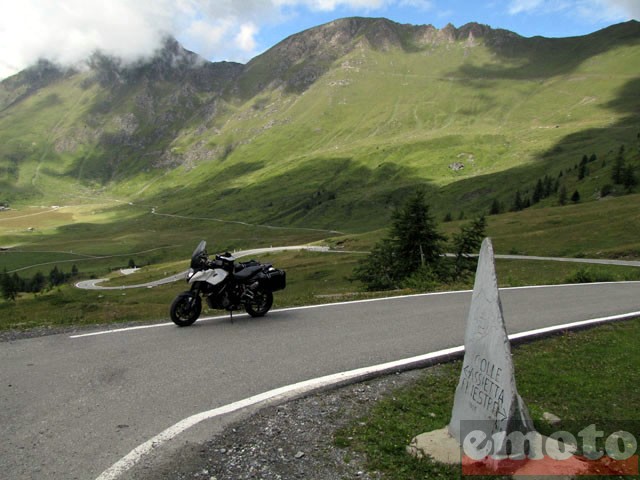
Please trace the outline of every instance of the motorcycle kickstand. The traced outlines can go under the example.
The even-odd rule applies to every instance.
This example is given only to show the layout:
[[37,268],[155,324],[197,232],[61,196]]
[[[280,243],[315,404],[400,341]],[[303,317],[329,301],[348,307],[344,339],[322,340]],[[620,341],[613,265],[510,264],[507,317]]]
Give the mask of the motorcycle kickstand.
[[231,310],[229,311],[230,315],[230,319],[232,324],[234,323],[233,316],[233,310]]

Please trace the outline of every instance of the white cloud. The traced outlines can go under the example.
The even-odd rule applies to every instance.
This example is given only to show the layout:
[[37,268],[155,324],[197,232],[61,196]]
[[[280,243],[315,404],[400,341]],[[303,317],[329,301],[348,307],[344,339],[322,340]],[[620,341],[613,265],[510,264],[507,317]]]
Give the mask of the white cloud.
[[366,11],[379,9],[393,2],[389,0],[272,0],[276,6],[303,6],[316,11],[333,11],[338,8],[344,7],[352,9]]
[[[339,11],[343,14],[371,14],[375,12],[389,13],[395,6],[432,11],[437,16],[436,4],[445,5],[443,0],[135,0],[0,0],[0,79],[16,72],[43,58],[67,65],[81,62],[97,49],[127,60],[133,60],[152,55],[165,34],[172,35],[188,48],[209,59],[247,61],[267,45],[260,45],[260,36],[266,29],[287,21],[292,24],[295,19],[310,13]],[[508,0],[507,7],[511,15],[557,12],[578,16],[587,21],[620,21],[640,17],[640,0]]]
[[2,2],[0,9],[0,79],[17,72],[42,58],[66,65],[72,65],[83,61],[97,49],[127,61],[151,56],[159,46],[163,37],[168,34],[197,46],[200,54],[221,59],[248,59],[257,45],[255,39],[258,29],[256,21],[277,18],[278,9],[272,0],[26,0]]
[[[143,4],[134,9],[128,6],[126,0],[116,0],[108,2],[89,2],[85,0],[63,0],[58,2],[43,0],[33,0],[17,2],[5,2],[0,13],[0,78],[9,71],[23,68],[39,58],[45,58],[64,64],[74,63],[86,57],[98,48],[127,59],[131,59],[149,53],[158,45],[163,33],[171,30],[171,20],[161,8],[154,12]],[[149,21],[149,17],[153,18],[153,23]]]
[[525,12],[530,12],[535,10],[539,8],[543,2],[543,0],[513,0],[510,4],[508,10],[510,14],[514,15],[519,14]]
[[526,14],[548,14],[560,12],[565,12],[568,14],[576,14],[592,23],[629,20],[633,18],[640,19],[640,0],[511,0],[508,6],[508,11],[511,15]]
[[434,6],[432,1],[428,0],[402,0],[398,3],[402,7],[411,7],[419,9],[424,11],[431,10]]
[[98,50],[129,60],[152,56],[164,35],[171,34],[188,47],[207,58],[245,61],[254,56],[259,48],[257,37],[263,25],[279,23],[292,11],[329,12],[340,8],[366,13],[396,5],[416,7],[426,9],[431,7],[431,0],[107,0],[3,0],[0,6],[0,79],[25,68],[40,58],[67,65],[84,61],[90,54]]
[[633,19],[640,20],[640,0],[598,0],[590,3],[595,3],[595,7],[592,11],[600,12],[602,18],[616,20],[626,20]]
[[252,23],[244,23],[240,28],[240,32],[236,35],[235,40],[236,45],[244,52],[254,52],[256,48],[257,44],[255,37],[258,31],[257,27]]

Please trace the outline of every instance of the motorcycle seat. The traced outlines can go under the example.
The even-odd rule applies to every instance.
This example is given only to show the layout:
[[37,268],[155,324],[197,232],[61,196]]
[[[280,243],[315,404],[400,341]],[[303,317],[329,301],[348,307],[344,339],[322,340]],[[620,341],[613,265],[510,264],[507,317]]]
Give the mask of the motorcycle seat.
[[262,270],[263,267],[261,265],[257,266],[250,266],[243,269],[235,273],[234,272],[234,277],[239,280],[246,280],[250,278],[258,272]]

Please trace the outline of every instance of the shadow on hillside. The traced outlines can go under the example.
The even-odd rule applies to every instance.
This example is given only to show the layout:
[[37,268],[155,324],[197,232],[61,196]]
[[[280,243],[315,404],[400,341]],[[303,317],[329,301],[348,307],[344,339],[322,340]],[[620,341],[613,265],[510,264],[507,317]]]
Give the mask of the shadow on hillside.
[[570,73],[591,58],[621,46],[640,44],[640,22],[632,21],[612,26],[586,36],[563,38],[552,38],[538,37],[526,38],[513,35],[509,36],[503,31],[494,31],[485,40],[485,46],[504,61],[500,64],[488,64],[480,66],[468,64],[463,65],[451,75],[458,77],[463,77],[468,83],[477,87],[487,86],[486,81],[490,79],[502,79],[509,80],[545,78]]
[[451,204],[457,198],[461,208],[467,208],[472,211],[487,213],[494,199],[498,199],[506,209],[510,208],[517,189],[525,198],[534,191],[537,180],[547,175],[554,179],[559,178],[562,184],[568,183],[591,196],[595,192],[586,192],[577,178],[577,166],[584,155],[596,154],[598,162],[590,166],[591,174],[603,185],[611,182],[611,166],[621,145],[632,147],[632,151],[640,147],[640,77],[628,81],[619,90],[615,98],[603,106],[618,114],[623,115],[619,120],[601,128],[591,128],[569,134],[561,139],[549,149],[539,153],[535,162],[493,174],[464,179],[443,189],[442,196]]
[[198,212],[201,217],[220,217],[230,220],[239,220],[250,223],[334,230],[363,231],[387,226],[392,210],[403,203],[407,195],[420,185],[427,189],[428,194],[435,198],[437,187],[431,186],[413,169],[391,163],[382,163],[373,169],[350,158],[315,158],[273,177],[266,172],[262,180],[239,188],[222,184],[215,188],[203,185],[190,186],[195,195],[178,188],[168,190],[146,202],[165,206],[175,212]]
[[[532,192],[538,179],[546,175],[555,178],[577,165],[584,155],[596,154],[601,161],[612,158],[622,144],[637,144],[640,128],[640,76],[629,80],[618,91],[615,98],[601,106],[616,114],[616,120],[607,126],[587,129],[567,135],[546,151],[539,152],[535,162],[490,175],[465,179],[443,189],[443,197],[450,203],[459,198],[460,208],[487,212],[494,198],[499,199],[508,209],[517,189],[524,195]],[[486,90],[496,88],[495,80],[525,80],[542,79],[569,74],[593,57],[623,46],[640,45],[640,22],[631,21],[606,28],[587,36],[555,39],[539,37],[526,38],[495,30],[485,40],[485,44],[502,62],[480,65],[465,64],[449,74],[473,88]],[[608,171],[602,173],[601,182],[609,181],[610,175]]]
[[547,175],[554,179],[559,178],[573,190],[577,184],[586,199],[594,193],[579,184],[575,167],[584,156],[595,153],[600,161],[591,166],[593,178],[598,175],[601,182],[610,182],[610,169],[620,144],[635,145],[640,127],[640,77],[630,80],[620,88],[615,98],[604,106],[618,114],[619,120],[606,127],[588,129],[567,135],[546,151],[541,151],[534,162],[494,174],[463,179],[444,188],[439,188],[420,175],[420,171],[406,166],[382,161],[377,167],[370,167],[352,158],[314,158],[273,177],[266,172],[253,183],[240,187],[227,183],[243,173],[260,171],[264,165],[259,163],[248,164],[231,162],[219,178],[226,180],[212,187],[210,179],[200,185],[170,189],[147,201],[152,204],[161,205],[169,213],[219,218],[256,224],[360,232],[389,226],[393,209],[402,204],[409,193],[419,186],[426,187],[428,201],[438,221],[450,212],[456,217],[463,210],[467,218],[477,213],[487,213],[494,198],[498,198],[506,209],[510,208],[516,189],[526,196],[531,195],[538,180]]

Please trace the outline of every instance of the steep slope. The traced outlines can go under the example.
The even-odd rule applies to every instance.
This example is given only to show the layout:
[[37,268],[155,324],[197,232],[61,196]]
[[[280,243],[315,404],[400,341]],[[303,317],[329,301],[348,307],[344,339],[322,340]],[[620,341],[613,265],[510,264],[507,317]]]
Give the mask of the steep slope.
[[97,53],[88,60],[87,67],[81,70],[62,70],[45,61],[0,83],[0,162],[3,191],[12,191],[27,197],[56,195],[72,181],[79,187],[89,187],[118,181],[162,162],[161,154],[180,131],[187,126],[194,113],[206,103],[210,108],[226,87],[242,70],[242,65],[230,63],[209,63],[169,39],[153,59],[133,65],[123,65],[121,61]]
[[[537,179],[572,169],[584,154],[597,153],[601,160],[612,159],[620,144],[634,144],[640,130],[636,74],[634,70],[640,65],[640,30],[636,21],[586,37],[571,39],[525,39],[514,34],[473,24],[458,29],[393,26],[405,36],[387,30],[385,48],[373,47],[356,20],[345,21],[351,42],[341,39],[338,58],[322,73],[294,76],[292,72],[305,71],[305,59],[316,55],[313,42],[304,44],[305,33],[284,42],[254,61],[264,69],[252,79],[270,78],[250,100],[237,99],[221,130],[206,132],[199,140],[209,145],[227,145],[225,158],[212,157],[185,177],[204,200],[181,200],[183,190],[172,190],[160,196],[162,203],[178,210],[233,212],[241,205],[243,218],[284,224],[363,229],[384,224],[392,206],[419,183],[430,186],[436,213],[486,211],[495,197],[506,205],[518,188],[532,191]],[[297,56],[292,55],[288,69],[267,70],[294,45],[309,45]],[[578,185],[566,175],[567,188],[584,188],[583,198],[588,201],[599,185]],[[334,23],[321,30],[324,39],[345,34]],[[301,93],[292,93],[291,78],[306,78]],[[249,67],[239,79],[250,84],[252,71]],[[609,172],[602,171],[601,181],[608,180]],[[371,26],[379,20],[367,20],[363,24]]]
[[[39,195],[59,203],[97,192],[159,206],[166,212],[237,219],[280,225],[361,230],[383,226],[394,204],[418,184],[428,187],[435,213],[486,211],[493,198],[508,203],[516,189],[532,189],[537,179],[548,174],[555,178],[573,168],[584,154],[611,161],[621,144],[633,145],[640,130],[640,96],[637,71],[640,67],[640,23],[631,21],[584,37],[561,39],[530,38],[476,24],[438,29],[431,26],[400,25],[385,19],[350,18],[332,22],[290,37],[245,65],[205,62],[170,41],[151,62],[127,68],[114,59],[94,56],[87,71],[57,72],[49,66],[3,81],[0,90],[0,188],[10,201]],[[610,173],[599,163],[601,181],[592,176],[581,183],[568,174],[563,177],[568,188],[581,188],[587,200]]]

